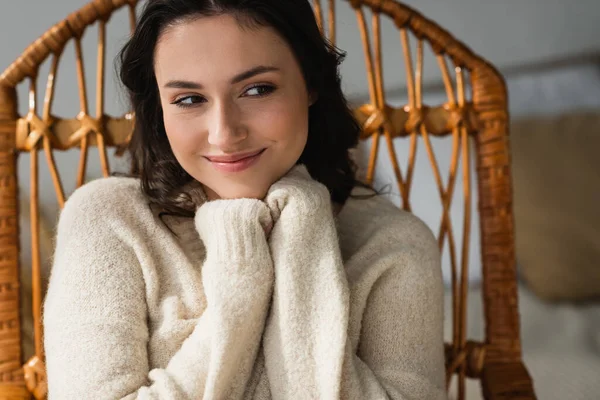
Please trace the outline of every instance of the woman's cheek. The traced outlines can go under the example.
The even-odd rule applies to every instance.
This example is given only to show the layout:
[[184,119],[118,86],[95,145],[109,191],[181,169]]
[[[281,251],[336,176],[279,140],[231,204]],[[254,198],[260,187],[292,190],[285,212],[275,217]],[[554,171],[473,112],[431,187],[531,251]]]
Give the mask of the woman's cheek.
[[281,133],[281,129],[287,126],[291,122],[290,119],[294,112],[285,98],[278,97],[270,99],[262,103],[258,100],[256,105],[246,108],[245,112],[246,118],[244,118],[250,125],[254,127],[254,133],[264,137],[276,137]]
[[186,156],[191,153],[196,153],[198,149],[200,139],[199,131],[196,124],[191,121],[184,119],[174,118],[169,120],[165,120],[165,127],[169,141],[174,152],[182,156]]

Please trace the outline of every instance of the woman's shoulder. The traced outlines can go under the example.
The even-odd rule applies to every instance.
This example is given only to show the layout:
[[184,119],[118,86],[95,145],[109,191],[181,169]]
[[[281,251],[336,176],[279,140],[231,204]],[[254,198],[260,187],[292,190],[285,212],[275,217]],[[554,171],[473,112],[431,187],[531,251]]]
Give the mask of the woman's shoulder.
[[[437,240],[430,228],[419,218],[413,214],[399,208],[384,196],[378,195],[367,197],[353,197],[349,199],[338,216],[338,231],[340,238],[340,245],[349,279],[354,282],[371,277],[384,275],[389,269],[394,269],[396,273],[388,274],[386,279],[400,279],[403,285],[422,288],[427,292],[434,290],[441,299],[442,293],[441,257]],[[355,194],[369,194],[361,190],[355,191]]]
[[145,201],[140,185],[139,179],[127,177],[107,177],[91,181],[85,184],[74,191],[65,204],[65,209],[74,207],[81,208],[100,208],[109,211],[115,207],[119,208],[123,206],[134,206]]
[[360,187],[354,189],[353,196],[349,198],[338,216],[338,226],[343,237],[353,237],[355,241],[361,242],[380,237],[387,237],[397,242],[408,243],[427,249],[433,248],[437,250],[437,241],[431,229],[419,218],[412,213],[399,208],[383,195],[376,195],[371,191]]
[[113,216],[122,216],[133,211],[138,211],[144,208],[149,210],[148,203],[142,192],[139,179],[126,177],[108,177],[90,181],[74,191],[67,200],[61,213],[61,220],[68,217],[75,218],[80,218],[84,216],[91,217],[97,220],[101,220],[109,218]]

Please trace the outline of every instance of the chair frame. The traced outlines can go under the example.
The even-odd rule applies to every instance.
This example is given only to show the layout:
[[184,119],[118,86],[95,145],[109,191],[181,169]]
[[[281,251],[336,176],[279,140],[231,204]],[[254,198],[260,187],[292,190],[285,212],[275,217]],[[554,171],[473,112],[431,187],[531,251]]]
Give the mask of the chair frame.
[[[455,64],[469,71],[472,101],[462,109],[462,125],[471,127],[470,137],[475,142],[483,273],[483,299],[485,323],[485,339],[483,344],[461,338],[460,343],[446,346],[447,366],[451,372],[480,380],[485,399],[535,399],[531,378],[522,362],[517,292],[514,229],[506,85],[500,73],[490,64],[475,54],[445,30],[413,9],[394,0],[345,0],[357,10],[364,6],[393,19],[397,27],[407,29],[417,37],[430,43],[436,55],[449,57]],[[24,51],[0,76],[0,399],[15,399],[44,398],[45,390],[40,315],[41,289],[34,278],[34,305],[38,318],[36,326],[36,357],[23,366],[21,347],[19,256],[19,225],[17,161],[19,153],[27,151],[34,154],[43,149],[51,158],[51,150],[75,147],[81,143],[81,131],[77,141],[72,140],[73,127],[84,130],[85,146],[96,145],[102,151],[107,146],[123,146],[129,139],[132,127],[131,116],[90,118],[85,110],[76,120],[63,120],[46,115],[41,119],[20,117],[17,110],[17,85],[28,77],[34,82],[40,65],[52,54],[60,54],[67,42],[74,39],[77,45],[86,28],[97,21],[103,22],[101,31],[114,11],[126,6],[130,8],[130,20],[134,24],[136,0],[94,0],[50,29]],[[412,116],[410,112],[389,110],[385,104],[371,104],[358,109],[355,116],[365,126],[363,140],[392,122],[395,136],[407,136]],[[443,134],[453,127],[448,109],[438,108],[430,111],[418,122],[434,134]],[[33,274],[39,276],[39,261],[33,253]],[[454,315],[454,323],[465,325],[464,304],[461,317]],[[324,19],[318,2],[314,11],[320,21]],[[38,213],[37,208],[31,208],[35,226]],[[329,32],[335,32],[334,23],[330,18]],[[31,197],[38,198],[36,188]],[[464,300],[466,292],[460,294]]]

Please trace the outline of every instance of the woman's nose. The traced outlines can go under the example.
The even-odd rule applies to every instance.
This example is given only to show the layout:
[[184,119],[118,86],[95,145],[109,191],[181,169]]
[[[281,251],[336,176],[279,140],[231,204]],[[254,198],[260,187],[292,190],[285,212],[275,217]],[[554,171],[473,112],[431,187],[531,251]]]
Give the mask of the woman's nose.
[[211,121],[208,134],[208,140],[209,144],[224,151],[239,151],[238,144],[246,139],[248,135],[247,131],[240,122],[240,113],[235,104],[220,103],[215,105],[212,110]]

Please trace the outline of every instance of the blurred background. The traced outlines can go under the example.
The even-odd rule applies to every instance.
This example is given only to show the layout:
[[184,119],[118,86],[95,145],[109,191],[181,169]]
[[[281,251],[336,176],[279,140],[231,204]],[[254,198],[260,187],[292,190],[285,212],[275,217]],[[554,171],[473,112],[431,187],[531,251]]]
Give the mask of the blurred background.
[[[446,0],[406,0],[407,4],[436,22],[498,68],[505,77],[508,85],[519,279],[519,288],[524,360],[531,372],[539,399],[597,399],[600,392],[600,230],[600,24],[600,0]],[[0,8],[0,71],[14,61],[27,46],[55,23],[86,3],[82,0],[1,0]],[[337,2],[338,17],[337,45],[348,54],[341,69],[344,88],[352,106],[369,102],[362,44],[354,13],[345,0]],[[411,200],[413,211],[437,232],[442,212],[439,195],[424,148],[420,141]],[[384,78],[389,104],[399,107],[407,103],[406,75],[398,31],[390,20],[383,22]],[[124,10],[114,15],[108,26],[106,97],[106,112],[116,117],[127,110],[127,101],[115,77],[114,57],[127,38],[129,30],[127,14]],[[478,217],[474,211],[468,255],[470,288],[468,311],[469,338],[483,340],[483,329],[480,286],[481,272]],[[53,114],[63,118],[74,118],[79,110],[74,50],[71,42],[61,60]],[[47,262],[51,257],[53,229],[57,216],[57,203],[48,169],[41,161],[40,192],[42,215],[42,255]],[[27,277],[31,256],[29,252],[29,159],[25,153],[19,157],[23,278]],[[427,48],[424,71],[424,102],[435,107],[447,101],[439,69],[431,51]],[[82,41],[89,98],[89,109],[94,111],[97,31],[95,26],[88,30]],[[382,141],[374,186],[387,188],[387,196],[398,205],[400,199],[385,147]],[[78,150],[56,153],[56,159],[67,193],[74,191]],[[459,180],[450,213],[460,250],[464,210],[462,184]],[[434,146],[443,177],[447,177],[450,158],[451,140],[436,140]],[[88,180],[101,177],[97,154],[93,149],[89,155]],[[402,168],[406,170],[407,141],[399,141],[396,146]],[[363,168],[368,157],[370,141],[359,147],[357,158]],[[444,281],[450,283],[450,261],[446,245],[443,257]],[[27,110],[27,84],[19,88],[20,113]],[[111,156],[111,166],[117,170],[126,170],[126,161]],[[41,69],[39,87],[43,87],[49,68],[48,61]],[[480,398],[478,385],[469,385],[469,399]],[[450,291],[446,296],[448,340],[450,332]],[[32,329],[30,318],[24,321],[25,331]],[[31,285],[24,279],[23,290],[27,293]],[[477,209],[476,191],[470,204]],[[25,311],[31,305],[24,301]]]

